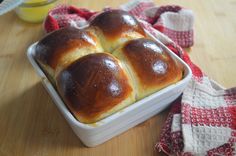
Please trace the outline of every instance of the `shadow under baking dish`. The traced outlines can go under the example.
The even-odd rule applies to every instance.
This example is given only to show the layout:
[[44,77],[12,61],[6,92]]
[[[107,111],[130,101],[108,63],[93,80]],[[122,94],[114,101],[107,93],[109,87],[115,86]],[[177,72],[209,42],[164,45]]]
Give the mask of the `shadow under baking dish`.
[[171,104],[183,91],[187,85],[190,80],[192,75],[191,71],[189,67],[185,62],[172,52],[163,44],[159,40],[155,39],[152,35],[147,32],[148,36],[154,40],[175,59],[183,65],[184,69],[184,75],[183,79],[178,82],[167,87],[149,96],[144,98],[117,112],[97,122],[92,124],[88,124],[82,123],[75,119],[75,118],[67,108],[49,80],[48,79],[43,71],[39,66],[34,58],[35,54],[35,47],[37,43],[32,44],[27,51],[27,55],[30,62],[38,74],[41,79],[44,86],[54,101],[54,102],[65,118],[75,133],[81,140],[85,145],[89,147],[93,147],[100,144],[125,131],[133,127],[155,115],[163,110]]

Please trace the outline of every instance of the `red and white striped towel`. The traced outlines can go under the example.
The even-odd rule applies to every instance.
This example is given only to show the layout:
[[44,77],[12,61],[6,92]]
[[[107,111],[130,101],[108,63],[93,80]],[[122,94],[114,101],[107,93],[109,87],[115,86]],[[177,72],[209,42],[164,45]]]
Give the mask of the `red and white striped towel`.
[[[156,149],[164,152],[169,155],[182,155],[186,156],[199,155],[207,155],[211,156],[220,155],[236,155],[235,147],[236,139],[236,88],[228,89],[224,89],[206,76],[190,59],[188,55],[179,45],[186,47],[193,45],[193,14],[191,10],[185,9],[179,6],[168,6],[156,7],[151,0],[142,1],[135,0],[121,6],[121,9],[126,10],[138,18],[142,20],[141,25],[153,35],[167,46],[188,64],[192,70],[193,74],[192,80],[188,85],[182,96],[180,97],[173,103],[172,108],[168,116],[162,132],[160,141],[156,144]],[[97,12],[81,9],[69,6],[61,6],[51,11],[45,21],[45,25],[44,26],[47,32],[55,30],[68,25],[75,25],[80,26],[86,23],[89,18]]]
[[152,24],[153,27],[166,35],[175,42],[182,47],[189,47],[193,45],[193,38],[194,40],[193,32],[193,28],[194,18],[193,13],[191,10],[183,8],[179,6],[175,5],[159,6],[161,7],[155,6],[155,4],[150,0],[133,0],[128,3],[121,6],[121,9],[129,11],[130,13],[134,15],[138,18],[148,22],[148,23]]

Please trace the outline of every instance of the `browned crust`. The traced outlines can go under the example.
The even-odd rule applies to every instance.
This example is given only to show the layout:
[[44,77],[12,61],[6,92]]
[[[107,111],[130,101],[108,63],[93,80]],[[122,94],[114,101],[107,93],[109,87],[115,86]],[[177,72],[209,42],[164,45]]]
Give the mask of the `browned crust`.
[[96,46],[96,38],[91,33],[71,27],[66,27],[68,28],[63,28],[59,30],[53,32],[49,34],[41,40],[39,42],[36,47],[36,56],[35,54],[36,60],[37,60],[49,66],[53,69],[55,69],[60,59],[68,53],[72,51],[72,49],[76,48],[80,48],[88,46]]
[[128,82],[128,79],[123,70],[119,64],[117,59],[115,59],[112,55],[104,53],[96,53],[87,55],[77,60],[72,64],[65,69],[58,75],[57,80],[58,91],[70,109],[79,120],[83,122],[95,122],[101,114],[106,112],[115,106],[128,97],[131,93],[132,89]]
[[126,43],[122,50],[127,58],[138,77],[143,86],[150,87],[161,86],[162,84],[166,84],[173,81],[174,80],[176,80],[176,78],[181,79],[183,71],[183,70],[182,66],[175,61],[169,54],[162,49],[158,45],[157,43],[149,39],[141,38],[143,39],[140,39],[132,40]]
[[130,31],[134,31],[139,33],[145,36],[145,33],[143,29],[140,25],[138,21],[131,15],[128,12],[120,10],[109,10],[111,11],[107,11],[100,14],[93,19],[90,24],[92,26],[99,27],[97,28],[101,29],[104,34],[104,36],[110,39],[114,39],[120,37],[122,33]]
[[[84,56],[76,60],[61,71],[56,78],[57,89],[60,95],[69,109],[80,122],[89,123],[95,122],[100,119],[99,117],[105,114],[110,110],[117,106],[130,96],[133,91],[124,70],[119,64],[118,60],[110,54],[102,53],[97,53]],[[166,86],[182,78],[183,69],[179,63],[172,58],[169,54],[162,50],[159,50],[160,47],[153,41],[148,39],[140,39],[132,40],[126,43],[122,49],[122,51],[127,58],[141,83],[140,84],[144,88],[151,88],[161,86]],[[63,28],[48,35],[39,42],[36,47],[36,60],[41,63],[54,69],[56,68],[61,59],[69,52],[73,52],[73,48],[81,48],[91,46],[96,46],[97,38],[87,30],[79,30],[75,28],[70,27],[66,28]],[[101,30],[107,39],[115,39],[121,37],[122,33],[131,32],[137,32],[145,36],[145,32],[144,31],[135,18],[124,11],[118,10],[112,10],[100,14],[91,22],[91,26]]]

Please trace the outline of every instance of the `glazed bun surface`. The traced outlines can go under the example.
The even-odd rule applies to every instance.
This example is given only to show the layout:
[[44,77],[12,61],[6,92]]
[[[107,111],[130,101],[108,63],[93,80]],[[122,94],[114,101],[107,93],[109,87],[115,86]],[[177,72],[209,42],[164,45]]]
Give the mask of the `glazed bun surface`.
[[143,29],[140,25],[138,21],[131,15],[128,12],[120,10],[111,10],[102,13],[98,15],[91,21],[90,26],[95,28],[98,36],[99,36],[101,43],[103,46],[105,50],[110,52],[112,51],[120,45],[129,40],[135,39],[138,38],[145,37],[146,35]]
[[94,53],[103,51],[99,42],[97,38],[93,34],[89,32],[84,30],[80,30],[76,28],[70,27],[66,27],[68,28],[63,28],[53,32],[49,34],[41,40],[38,43],[36,47],[36,53],[35,57],[39,64],[44,67],[47,72],[53,77],[57,69],[58,70],[69,64],[80,57],[91,53]]
[[99,120],[109,115],[114,112],[119,110],[129,105],[135,101],[135,95],[132,87],[128,78],[126,74],[120,65],[119,61],[111,55],[104,53],[97,53],[85,56],[77,60],[72,64],[66,68],[58,75],[57,80],[58,91],[76,118],[80,121],[86,123],[91,123]]
[[143,38],[138,39],[129,41],[122,47],[113,53],[117,58],[121,60],[127,67],[129,72],[135,83],[137,94],[138,100],[165,87],[171,84],[178,82],[182,78],[183,70],[181,65],[175,60],[165,51],[154,41],[149,39]]
[[167,52],[155,41],[148,39],[143,29],[135,18],[127,12],[119,10],[110,10],[97,15],[91,22],[89,26],[82,29],[70,27],[64,28],[50,33],[37,43],[35,50],[35,59],[52,83],[67,107],[77,120],[84,123],[94,123],[136,102],[141,99],[150,95],[164,88],[181,80],[183,76],[183,66]]

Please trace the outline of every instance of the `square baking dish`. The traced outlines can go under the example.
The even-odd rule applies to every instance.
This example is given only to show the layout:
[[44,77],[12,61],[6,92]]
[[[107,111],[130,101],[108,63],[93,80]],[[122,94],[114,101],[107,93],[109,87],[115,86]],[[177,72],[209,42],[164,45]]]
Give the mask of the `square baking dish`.
[[59,95],[42,70],[34,58],[35,54],[35,47],[37,43],[32,44],[27,51],[27,55],[29,60],[33,67],[36,71],[41,79],[44,86],[50,95],[54,102],[65,118],[75,133],[85,145],[89,147],[93,147],[102,143],[141,123],[146,120],[160,112],[170,105],[183,91],[187,85],[190,80],[192,75],[191,71],[189,67],[185,62],[172,52],[163,44],[158,40],[151,35],[147,33],[149,37],[153,39],[165,50],[174,58],[182,64],[184,68],[184,75],[183,79],[178,82],[167,87],[141,100],[136,102],[125,108],[95,123],[91,124],[85,124],[78,121],[71,113],[63,102]]

